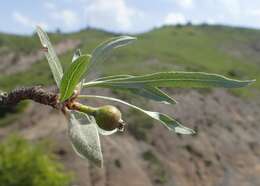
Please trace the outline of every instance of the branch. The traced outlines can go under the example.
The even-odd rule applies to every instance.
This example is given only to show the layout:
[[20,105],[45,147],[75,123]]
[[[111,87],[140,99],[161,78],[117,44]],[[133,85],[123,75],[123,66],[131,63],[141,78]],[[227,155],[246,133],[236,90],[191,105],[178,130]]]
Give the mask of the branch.
[[0,95],[0,106],[15,105],[21,101],[26,100],[32,100],[39,103],[46,105],[48,105],[54,108],[59,108],[58,97],[58,95],[54,93],[46,91],[40,86],[35,86],[33,87],[18,88],[14,90],[13,90],[9,93]]

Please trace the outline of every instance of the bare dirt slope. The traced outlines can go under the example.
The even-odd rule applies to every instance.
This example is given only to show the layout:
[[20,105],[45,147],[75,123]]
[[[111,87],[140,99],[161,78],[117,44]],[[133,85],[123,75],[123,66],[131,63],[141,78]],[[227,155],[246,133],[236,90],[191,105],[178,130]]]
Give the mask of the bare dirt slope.
[[[44,58],[44,52],[42,51],[37,51],[39,52],[35,52],[29,55],[21,55],[17,56],[17,54],[13,53],[7,53],[6,55],[2,56],[1,55],[0,72],[1,75],[12,74],[23,71],[27,70],[32,64]],[[69,39],[62,41],[55,45],[55,50],[59,56],[60,55],[63,54],[70,50],[75,49],[78,45],[79,47],[80,41],[78,40],[74,40]]]
[[[162,105],[154,107],[151,102],[150,106],[157,110],[163,111],[175,116],[184,123],[189,126],[195,128],[198,132],[196,136],[180,136],[170,132],[157,122],[152,129],[147,130],[148,138],[146,141],[139,141],[134,138],[128,130],[121,134],[105,137],[101,137],[102,141],[105,163],[104,169],[99,169],[90,164],[86,161],[79,158],[73,151],[67,136],[67,124],[64,118],[61,114],[51,110],[47,107],[36,104],[32,104],[23,117],[19,122],[6,128],[0,129],[0,135],[2,136],[15,131],[32,140],[45,138],[51,140],[55,143],[54,151],[65,165],[67,169],[75,172],[75,181],[74,185],[85,186],[146,186],[155,185],[178,186],[255,186],[260,185],[260,129],[259,125],[260,117],[260,104],[255,102],[250,102],[244,101],[229,94],[222,90],[216,90],[208,94],[202,94],[196,91],[180,92],[175,93],[175,96],[180,103],[174,107]],[[142,125],[142,123],[129,123],[129,125]],[[102,102],[92,102],[92,104],[99,104]],[[107,91],[106,94],[112,94]]]

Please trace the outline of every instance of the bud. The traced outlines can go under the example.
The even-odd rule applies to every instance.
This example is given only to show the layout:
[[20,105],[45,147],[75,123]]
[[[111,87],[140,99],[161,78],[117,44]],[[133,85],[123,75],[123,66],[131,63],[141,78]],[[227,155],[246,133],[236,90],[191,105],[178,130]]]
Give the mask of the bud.
[[100,128],[107,131],[111,131],[115,129],[119,129],[121,132],[124,128],[124,122],[121,118],[121,112],[114,106],[110,105],[107,105],[97,108],[93,115],[95,118],[96,122]]

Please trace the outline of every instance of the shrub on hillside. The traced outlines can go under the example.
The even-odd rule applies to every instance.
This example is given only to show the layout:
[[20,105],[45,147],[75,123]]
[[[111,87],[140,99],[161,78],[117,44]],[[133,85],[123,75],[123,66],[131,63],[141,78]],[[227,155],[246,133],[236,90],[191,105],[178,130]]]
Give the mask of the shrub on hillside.
[[35,144],[33,145],[28,142],[20,137],[15,136],[11,136],[5,140],[0,144],[0,186],[64,186],[69,185],[71,178],[69,174],[64,172],[62,165],[54,160],[54,157],[46,152],[42,144]]

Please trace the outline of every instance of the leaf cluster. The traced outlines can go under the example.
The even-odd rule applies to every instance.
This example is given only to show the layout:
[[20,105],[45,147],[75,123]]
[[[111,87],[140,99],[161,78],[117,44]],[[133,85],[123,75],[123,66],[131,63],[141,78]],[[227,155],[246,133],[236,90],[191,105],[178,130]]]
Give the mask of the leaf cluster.
[[[102,43],[94,49],[91,54],[82,54],[78,49],[72,58],[72,62],[67,70],[63,74],[63,69],[46,33],[38,26],[37,31],[43,46],[46,50],[45,54],[54,78],[60,92],[59,100],[62,104],[71,99],[75,96],[79,99],[101,99],[122,104],[132,108],[163,124],[168,129],[176,133],[185,134],[195,134],[194,130],[184,126],[172,117],[162,113],[148,110],[138,107],[131,103],[115,98],[96,95],[80,95],[81,89],[96,87],[127,90],[132,93],[145,98],[165,104],[176,104],[177,102],[165,92],[160,89],[164,87],[177,88],[207,88],[211,87],[238,88],[246,86],[255,81],[253,80],[246,80],[242,81],[228,78],[217,74],[212,74],[201,72],[178,72],[174,71],[164,72],[160,72],[136,76],[125,74],[119,74],[114,76],[102,77],[91,81],[87,81],[87,76],[94,68],[99,63],[103,63],[108,55],[115,49],[129,44],[137,39],[129,36],[123,36],[112,38]],[[86,113],[82,113],[74,111],[69,111],[69,135],[71,139],[73,147],[78,154],[83,158],[91,159],[97,166],[102,166],[103,161],[99,137],[99,133],[105,135],[109,135],[115,132],[101,130],[96,123],[94,118]],[[107,65],[105,62],[103,65]]]

